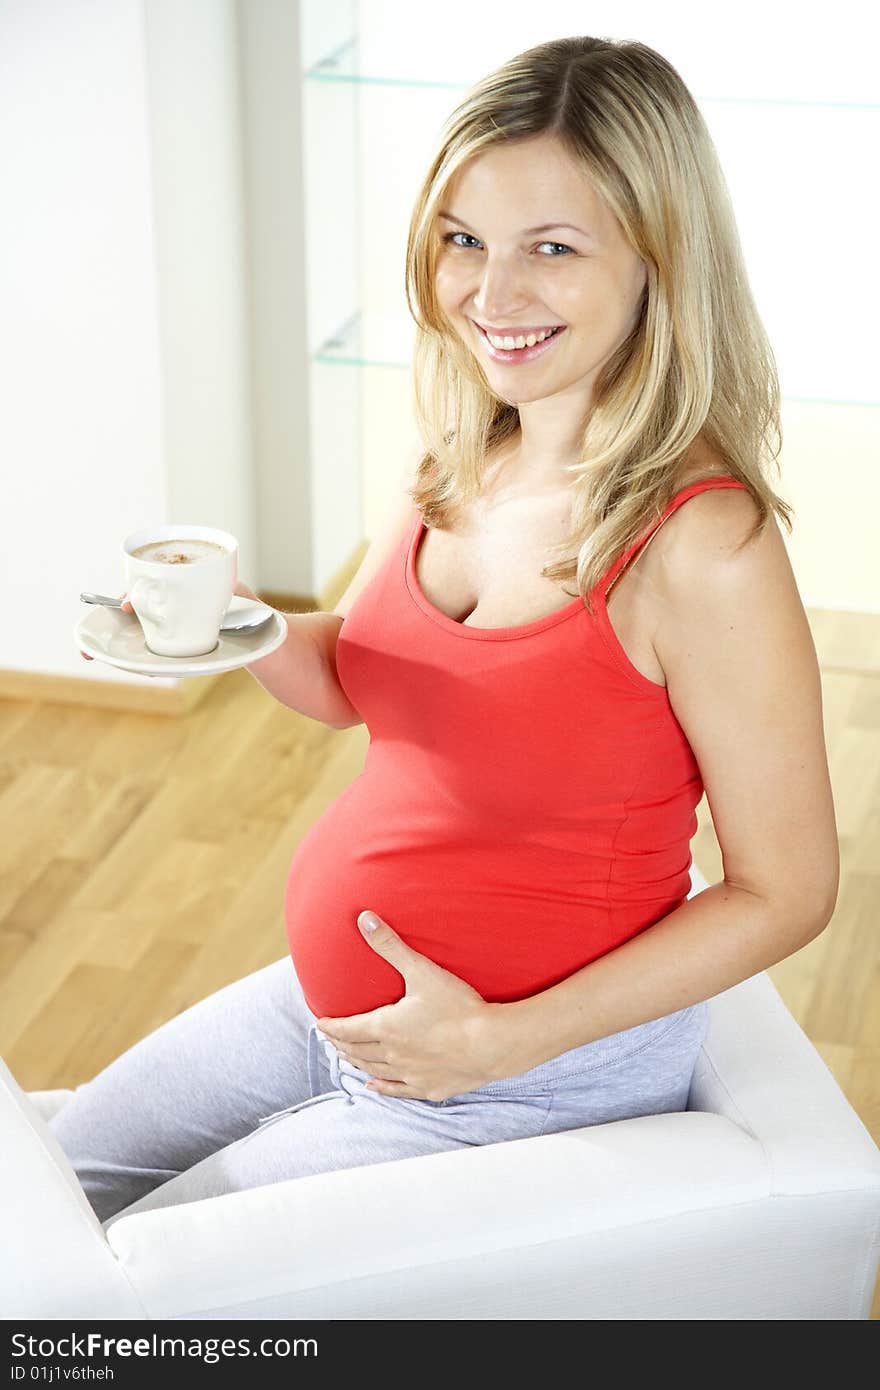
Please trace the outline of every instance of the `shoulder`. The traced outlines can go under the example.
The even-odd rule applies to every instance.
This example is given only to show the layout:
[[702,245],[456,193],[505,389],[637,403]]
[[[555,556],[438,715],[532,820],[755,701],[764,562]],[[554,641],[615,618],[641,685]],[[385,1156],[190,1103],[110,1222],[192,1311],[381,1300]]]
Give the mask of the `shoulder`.
[[774,514],[767,515],[762,525],[760,509],[750,493],[744,488],[709,488],[681,502],[658,530],[654,550],[654,580],[671,602],[684,590],[690,593],[695,583],[717,585],[767,582],[781,570],[791,571],[786,547]]
[[761,516],[757,503],[745,489],[710,489],[691,498],[666,520],[657,535],[666,533],[662,550],[653,557],[652,585],[655,602],[653,646],[665,676],[670,700],[681,725],[698,729],[704,721],[713,721],[730,701],[742,718],[749,712],[766,720],[769,707],[818,693],[818,668],[810,628],[786,547],[773,511],[759,528]]
[[737,678],[747,679],[750,661],[759,660],[757,634],[773,635],[777,653],[798,648],[800,660],[810,661],[811,641],[807,619],[782,533],[772,510],[762,521],[759,506],[746,488],[712,488],[696,494],[680,504],[659,529],[651,573],[655,626],[652,643],[670,688],[688,677],[698,649],[704,658],[722,663],[737,651]]
[[760,629],[799,647],[802,655],[808,654],[809,628],[786,546],[774,512],[762,521],[758,505],[745,488],[708,489],[679,505],[656,534],[663,541],[654,554],[651,575],[655,606],[654,648],[669,684],[680,678],[697,643],[717,648],[719,635],[726,634],[725,641],[742,640],[746,643]]

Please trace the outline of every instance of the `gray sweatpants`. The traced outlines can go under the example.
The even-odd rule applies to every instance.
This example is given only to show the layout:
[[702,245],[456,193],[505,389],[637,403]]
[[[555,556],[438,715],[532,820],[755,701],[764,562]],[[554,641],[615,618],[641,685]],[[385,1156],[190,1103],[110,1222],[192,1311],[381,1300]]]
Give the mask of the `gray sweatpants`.
[[339,1057],[306,1005],[290,956],[285,957],[211,994],[144,1037],[77,1090],[50,1123],[105,1231],[119,1216],[328,1171],[572,1129],[645,1114],[686,1110],[691,1076],[709,1020],[707,1001],[568,1051],[519,1075],[438,1101],[389,1096],[365,1090],[369,1074]]

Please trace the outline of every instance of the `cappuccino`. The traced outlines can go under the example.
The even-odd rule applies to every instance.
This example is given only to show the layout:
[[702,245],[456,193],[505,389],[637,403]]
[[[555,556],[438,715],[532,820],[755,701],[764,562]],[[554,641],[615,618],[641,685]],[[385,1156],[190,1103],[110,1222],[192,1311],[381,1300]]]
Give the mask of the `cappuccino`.
[[172,565],[192,564],[203,560],[219,558],[229,552],[221,545],[210,541],[194,538],[175,538],[171,540],[152,541],[129,552],[134,558],[146,561]]

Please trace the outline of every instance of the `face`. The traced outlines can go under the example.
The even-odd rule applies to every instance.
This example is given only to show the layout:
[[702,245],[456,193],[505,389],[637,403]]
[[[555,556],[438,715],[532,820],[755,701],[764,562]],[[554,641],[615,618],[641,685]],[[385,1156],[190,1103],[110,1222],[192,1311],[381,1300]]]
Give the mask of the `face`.
[[[588,414],[596,373],[636,324],[647,267],[626,242],[619,222],[556,138],[544,136],[513,144],[494,146],[473,159],[454,179],[444,198],[435,231],[439,246],[436,287],[439,303],[461,340],[478,358],[490,385],[503,400],[522,406],[554,398],[556,409],[564,404],[566,414]],[[515,337],[556,329],[550,339],[517,349],[509,342],[494,347],[486,331]]]

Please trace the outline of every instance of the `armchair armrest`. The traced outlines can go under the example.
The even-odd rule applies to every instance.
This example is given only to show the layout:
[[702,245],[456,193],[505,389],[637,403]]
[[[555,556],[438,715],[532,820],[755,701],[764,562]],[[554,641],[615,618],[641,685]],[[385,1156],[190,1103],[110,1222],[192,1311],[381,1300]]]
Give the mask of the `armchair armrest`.
[[[542,1317],[621,1317],[619,1291],[608,1292],[608,1238],[633,1274],[633,1245],[642,1246],[647,1271],[653,1267],[650,1249],[657,1228],[680,1232],[682,1218],[695,1217],[701,1227],[706,1212],[726,1215],[767,1198],[769,1172],[760,1145],[724,1117],[682,1113],[650,1116],[531,1139],[506,1142],[305,1177],[188,1204],[115,1218],[106,1237],[152,1318],[223,1316],[232,1307],[239,1317],[387,1318]],[[553,1278],[565,1273],[561,1312],[540,1312],[547,1296],[548,1254]],[[699,1243],[694,1248],[695,1280],[705,1282],[704,1253]],[[680,1288],[670,1291],[682,1317]]]
[[21,1088],[4,1061],[0,1057],[0,1192],[2,1196],[2,1256],[0,1260],[0,1316],[7,1319],[17,1316],[33,1316],[43,1310],[57,1318],[80,1316],[90,1311],[112,1317],[144,1317],[144,1311],[108,1245],[101,1226],[78,1181],[70,1163],[39,1109]]

